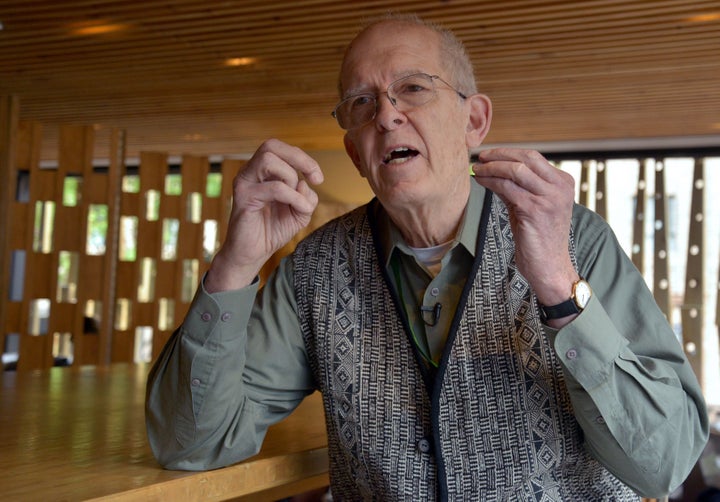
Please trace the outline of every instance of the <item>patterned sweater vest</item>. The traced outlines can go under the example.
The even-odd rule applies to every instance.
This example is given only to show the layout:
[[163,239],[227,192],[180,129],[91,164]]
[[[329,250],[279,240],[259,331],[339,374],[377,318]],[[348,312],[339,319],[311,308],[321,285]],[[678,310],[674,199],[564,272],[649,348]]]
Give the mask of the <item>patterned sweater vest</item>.
[[297,246],[295,253],[295,294],[310,365],[324,401],[328,436],[331,484],[335,500],[469,500],[476,501],[517,500],[607,501],[640,500],[635,494],[598,463],[583,448],[582,432],[574,416],[559,360],[541,328],[535,298],[527,282],[515,269],[513,240],[505,206],[496,197],[488,196],[483,213],[475,263],[466,285],[451,328],[441,364],[431,385],[426,385],[420,359],[408,333],[407,322],[381,264],[373,235],[372,209],[364,206],[327,224]]

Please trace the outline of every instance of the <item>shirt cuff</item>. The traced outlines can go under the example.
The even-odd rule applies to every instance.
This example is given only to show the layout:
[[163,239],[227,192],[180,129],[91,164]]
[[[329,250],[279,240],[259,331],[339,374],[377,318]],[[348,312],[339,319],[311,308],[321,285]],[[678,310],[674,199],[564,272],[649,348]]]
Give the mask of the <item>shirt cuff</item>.
[[570,323],[562,328],[554,334],[550,333],[551,341],[554,337],[555,349],[563,364],[572,377],[585,389],[591,389],[606,381],[612,369],[615,360],[628,342],[616,329],[601,304],[597,297],[593,296],[584,310]]
[[255,297],[259,288],[259,283],[257,279],[247,287],[236,290],[210,293],[204,288],[204,276],[191,304],[183,324],[184,335],[201,344],[205,342],[219,326],[217,335],[220,341],[228,341],[235,338],[245,331],[249,321]]

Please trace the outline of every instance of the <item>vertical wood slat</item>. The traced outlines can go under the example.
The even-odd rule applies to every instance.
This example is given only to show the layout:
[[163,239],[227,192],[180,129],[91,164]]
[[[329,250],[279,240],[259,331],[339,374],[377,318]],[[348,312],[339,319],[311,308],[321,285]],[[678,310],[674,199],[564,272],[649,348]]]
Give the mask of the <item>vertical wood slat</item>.
[[[39,156],[42,128],[39,123],[22,121],[18,123],[16,141],[14,145],[15,165],[11,167],[14,173],[13,177],[17,177],[20,171],[30,173],[31,167],[39,163]],[[29,201],[16,199],[12,202],[12,236],[8,240],[12,250],[28,254],[32,247],[33,218],[32,213],[34,209]],[[5,333],[14,333],[19,336],[27,329],[29,304],[26,298],[25,277],[17,277],[18,285],[21,291],[15,292],[22,297],[20,299],[7,300],[7,316],[5,326]],[[21,266],[23,273],[27,267],[26,259]]]
[[[97,274],[98,266],[103,267],[95,256],[87,256],[88,216],[92,197],[98,195],[92,193],[91,187],[94,134],[93,128],[88,126],[61,126],[59,136],[58,167],[55,173],[55,192],[56,218],[54,226],[54,243],[52,253],[52,288],[54,293],[58,287],[59,251],[68,251],[76,253],[83,266],[78,277],[76,302],[66,306],[65,315],[72,315],[72,319],[61,329],[56,311],[61,301],[53,294],[51,298],[50,323],[51,328],[48,335],[52,337],[54,332],[67,332],[72,333],[75,365],[97,364],[97,337],[101,335],[97,333],[89,335],[84,332],[85,303],[102,287],[100,280],[102,276]],[[63,203],[63,191],[65,178],[70,175],[80,175],[82,180],[80,187],[79,199],[75,207],[66,207]],[[66,233],[71,237],[60,246],[61,237]],[[74,228],[74,231],[68,233],[68,228]]]
[[655,217],[654,226],[655,230],[654,237],[654,269],[653,292],[656,302],[669,321],[671,321],[671,309],[669,275],[667,236],[667,205],[665,185],[665,177],[664,162],[659,159],[655,159]]
[[643,276],[645,272],[644,256],[645,250],[645,225],[646,203],[646,161],[642,159],[638,159],[638,179],[636,193],[636,202],[634,210],[633,229],[633,237],[631,258],[634,264]]
[[704,357],[703,346],[703,314],[704,268],[703,264],[704,254],[703,222],[705,217],[704,200],[704,162],[702,158],[694,158],[693,184],[691,202],[687,257],[684,300],[681,309],[681,315],[683,342],[686,354],[701,385],[703,384],[703,361]]
[[109,163],[107,176],[108,210],[108,228],[106,254],[107,264],[103,272],[103,282],[105,286],[102,297],[102,304],[100,326],[101,337],[98,352],[99,364],[108,365],[112,359],[112,339],[114,335],[114,324],[117,278],[117,264],[119,248],[122,178],[124,170],[125,158],[126,136],[125,131],[114,129],[110,133]]
[[[14,96],[0,96],[0,180],[4,180],[0,185],[0,236],[11,236],[12,220],[17,216],[13,214],[14,191],[17,183],[17,173],[14,168],[15,158],[15,144],[18,132],[19,112],[19,99]],[[8,291],[4,286],[9,284],[11,276],[10,270],[14,243],[12,238],[4,238],[0,246],[0,291]],[[4,349],[10,308],[7,294],[0,301],[0,350]]]
[[600,215],[603,219],[607,220],[607,177],[606,160],[602,159],[597,161],[596,174],[597,172],[596,185],[596,193],[595,200],[596,198],[595,212]]
[[581,177],[579,191],[579,204],[589,208],[589,184],[590,160],[583,160],[581,164]]
[[24,250],[26,257],[25,261],[23,295],[19,302],[20,313],[18,331],[20,336],[18,370],[52,367],[52,340],[50,336],[33,336],[29,334],[30,308],[32,300],[49,297],[52,279],[48,280],[51,273],[51,256],[33,251],[33,243],[34,221],[36,202],[55,200],[56,172],[45,172],[40,169],[40,156],[42,136],[42,128],[39,124],[21,122],[18,145],[17,168],[28,172],[29,180],[29,198],[26,204],[25,225],[28,231],[25,237]]

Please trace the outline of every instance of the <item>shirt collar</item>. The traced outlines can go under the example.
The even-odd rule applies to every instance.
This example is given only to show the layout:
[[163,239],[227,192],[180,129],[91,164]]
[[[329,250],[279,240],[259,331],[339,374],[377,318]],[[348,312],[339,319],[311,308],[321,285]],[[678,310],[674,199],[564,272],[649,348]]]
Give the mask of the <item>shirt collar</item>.
[[[453,247],[458,244],[462,245],[474,259],[476,250],[479,227],[486,189],[473,180],[471,184],[471,189],[469,198],[460,224],[458,233],[455,237]],[[382,205],[378,203],[375,207],[375,220],[377,224],[377,234],[380,246],[386,259],[385,267],[389,267],[393,252],[397,249],[409,254],[409,248],[401,235],[400,231],[392,221]]]

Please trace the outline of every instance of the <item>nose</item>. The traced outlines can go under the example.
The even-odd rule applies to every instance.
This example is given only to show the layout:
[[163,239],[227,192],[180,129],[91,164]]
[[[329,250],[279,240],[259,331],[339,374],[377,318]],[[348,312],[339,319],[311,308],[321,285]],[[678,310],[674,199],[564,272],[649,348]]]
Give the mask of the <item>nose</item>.
[[389,130],[395,128],[403,123],[406,117],[397,108],[397,100],[387,93],[384,93],[378,96],[376,103],[376,110],[375,123],[378,128],[384,130]]

